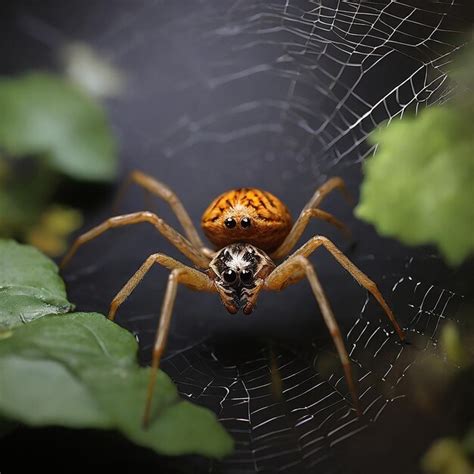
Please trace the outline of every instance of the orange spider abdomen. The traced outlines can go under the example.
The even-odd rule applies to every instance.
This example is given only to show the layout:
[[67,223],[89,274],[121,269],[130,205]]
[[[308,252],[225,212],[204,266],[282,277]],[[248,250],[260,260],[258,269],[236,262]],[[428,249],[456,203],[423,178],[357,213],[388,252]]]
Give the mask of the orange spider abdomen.
[[220,195],[211,203],[202,216],[201,224],[206,237],[218,248],[222,248],[230,244],[238,242],[249,243],[266,252],[270,252],[276,249],[283,241],[290,231],[292,224],[292,218],[286,206],[276,197],[271,193],[254,188],[242,188],[228,191]]

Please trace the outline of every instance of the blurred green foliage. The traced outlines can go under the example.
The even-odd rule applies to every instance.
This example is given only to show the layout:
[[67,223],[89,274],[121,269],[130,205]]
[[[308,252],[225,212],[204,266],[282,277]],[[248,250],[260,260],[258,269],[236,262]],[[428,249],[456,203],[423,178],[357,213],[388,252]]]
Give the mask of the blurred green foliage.
[[453,321],[448,321],[443,327],[440,337],[440,345],[449,361],[457,366],[461,367],[468,364],[469,360],[469,356],[464,346],[458,329],[456,325]]
[[458,98],[447,105],[427,107],[416,116],[410,116],[379,127],[370,137],[370,142],[377,145],[377,153],[363,165],[365,177],[362,185],[360,202],[356,210],[357,216],[375,225],[378,232],[383,235],[395,237],[409,245],[432,244],[436,245],[448,263],[456,265],[474,252],[474,101],[469,87],[474,83],[474,49],[470,48],[460,59],[452,76],[458,80],[460,92]]
[[443,438],[433,443],[428,451],[424,456],[422,460],[422,467],[425,472],[436,474],[472,474],[473,470],[473,467],[466,456],[461,443],[455,439],[449,438]]
[[[377,146],[375,155],[364,163],[364,180],[362,185],[360,202],[355,211],[357,216],[373,224],[380,234],[396,238],[409,245],[434,244],[449,264],[457,265],[474,253],[474,133],[474,47],[470,46],[461,54],[450,75],[450,80],[457,85],[457,95],[447,104],[425,108],[416,116],[406,116],[400,120],[393,120],[375,130],[369,138],[370,143]],[[433,355],[429,356],[416,374],[415,397],[421,408],[439,414],[439,401],[453,390],[462,400],[455,407],[463,421],[457,437],[445,437],[435,441],[422,458],[421,465],[423,472],[445,474],[466,474],[474,472],[474,426],[467,410],[472,411],[469,388],[473,386],[472,319],[469,314],[462,336],[454,322],[446,322],[439,337],[440,346],[448,364]]]
[[76,179],[91,181],[109,181],[114,179],[117,171],[116,154],[116,144],[110,129],[103,109],[90,97],[80,89],[60,76],[44,73],[31,73],[20,77],[0,79],[0,109],[2,113],[0,117],[0,147],[11,157],[41,156],[54,170]]
[[117,146],[102,106],[89,94],[69,80],[58,75],[35,72],[16,77],[0,78],[0,193],[0,237],[14,237],[33,244],[50,255],[59,255],[64,251],[68,234],[80,227],[82,220],[79,212],[53,202],[54,194],[63,177],[86,182],[111,182],[117,175]]
[[[432,354],[428,364],[423,365],[423,372],[416,372],[417,380],[426,375],[433,377],[431,385],[425,385],[424,391],[432,401],[434,391],[438,391],[437,398],[441,398],[441,403],[435,401],[434,413],[448,416],[443,410],[443,406],[452,405],[448,412],[456,429],[450,433],[451,436],[440,438],[434,441],[421,459],[421,466],[424,472],[431,474],[471,474],[474,470],[474,419],[472,410],[474,379],[474,357],[472,341],[472,307],[458,315],[464,331],[459,331],[459,325],[451,321],[446,322],[442,328],[439,340],[440,346],[448,364],[444,365],[444,369],[448,368],[448,373],[444,371],[441,377],[432,370],[441,366],[441,360]],[[422,383],[427,382],[425,377]]]

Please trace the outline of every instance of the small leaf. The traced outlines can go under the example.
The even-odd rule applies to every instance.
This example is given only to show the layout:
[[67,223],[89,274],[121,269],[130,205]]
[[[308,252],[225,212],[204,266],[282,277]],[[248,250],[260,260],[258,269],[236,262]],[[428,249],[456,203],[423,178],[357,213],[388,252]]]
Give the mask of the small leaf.
[[371,137],[370,142],[379,144],[376,155],[364,164],[365,179],[362,186],[360,203],[356,209],[357,216],[374,224],[380,234],[396,237],[403,242],[411,245],[436,244],[449,263],[458,264],[474,251],[474,134],[472,130],[474,112],[459,108],[445,106],[427,108],[417,116],[394,121],[385,128],[379,128]]
[[94,100],[70,82],[55,75],[43,73],[31,73],[20,77],[0,79],[0,148],[15,157],[23,157],[29,155],[45,156],[51,166],[58,171],[76,179],[95,181],[110,181],[115,177],[117,169],[116,158],[116,145],[107,122],[104,112]]
[[459,366],[467,365],[468,358],[462,343],[461,337],[456,324],[451,321],[449,321],[443,326],[440,337],[440,344],[446,355],[449,361]]
[[449,438],[441,438],[433,443],[432,445],[423,457],[421,463],[423,471],[428,473],[449,474],[472,474],[473,468],[461,446],[461,445],[457,440]]
[[155,392],[152,421],[148,429],[144,429],[141,424],[150,369],[140,368],[136,362],[137,343],[132,335],[101,315],[92,313],[76,313],[65,316],[47,316],[15,330],[12,336],[0,342],[0,415],[7,420],[17,420],[30,425],[59,425],[71,427],[116,428],[137,444],[149,447],[160,453],[172,455],[194,453],[214,457],[222,457],[232,450],[232,440],[210,411],[181,400],[174,385],[163,372],[159,372]]
[[37,222],[29,228],[26,234],[25,241],[30,244],[41,250],[49,256],[59,256],[65,253],[68,247],[68,243],[67,239],[70,234],[81,227],[82,221],[82,214],[77,210],[69,207],[56,205],[52,205],[45,208]]
[[73,305],[67,301],[64,283],[58,274],[57,266],[49,259],[32,247],[19,244],[10,240],[0,240],[0,266],[2,270],[0,274],[0,330],[5,330],[31,321],[49,314],[62,314],[73,310]]

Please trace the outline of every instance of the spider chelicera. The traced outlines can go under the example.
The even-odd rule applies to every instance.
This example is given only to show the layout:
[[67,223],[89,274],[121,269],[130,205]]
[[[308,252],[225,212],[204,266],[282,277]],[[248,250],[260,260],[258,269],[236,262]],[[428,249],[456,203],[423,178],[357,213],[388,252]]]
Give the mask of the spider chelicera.
[[[205,246],[183,205],[171,189],[164,184],[141,172],[133,171],[126,185],[135,183],[168,203],[183,228],[186,238],[155,214],[145,211],[112,217],[77,238],[61,263],[62,268],[83,244],[97,237],[112,228],[147,222],[151,224],[186,257],[194,264],[195,268],[185,265],[166,255],[157,253],[150,256],[117,294],[112,301],[108,317],[113,320],[118,309],[154,264],[159,264],[171,270],[164,298],[159,325],[153,350],[152,366],[143,418],[144,427],[149,423],[153,394],[159,363],[165,347],[178,285],[182,284],[194,290],[218,293],[226,309],[234,315],[241,308],[244,314],[251,314],[261,290],[278,291],[307,277],[340,358],[349,390],[357,413],[361,414],[357,392],[353,379],[350,360],[337,323],[313,265],[307,258],[318,248],[324,247],[355,280],[372,294],[384,310],[401,340],[405,339],[404,333],[374,282],[360,270],[326,237],[316,235],[289,256],[312,217],[323,220],[348,233],[346,226],[329,213],[319,209],[319,205],[331,191],[338,189],[348,196],[343,179],[336,177],[332,178],[319,187],[303,209],[294,224],[287,208],[278,198],[268,192],[253,188],[234,189],[220,195],[211,203],[202,216],[201,224],[205,234],[217,250],[211,250]],[[274,263],[283,260],[278,266]]]

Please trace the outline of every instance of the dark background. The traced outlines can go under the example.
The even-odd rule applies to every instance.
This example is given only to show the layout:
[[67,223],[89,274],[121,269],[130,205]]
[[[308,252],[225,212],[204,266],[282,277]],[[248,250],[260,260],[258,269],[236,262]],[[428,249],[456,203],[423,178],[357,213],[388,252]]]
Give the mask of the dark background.
[[[0,23],[1,73],[10,74],[38,68],[58,70],[57,51],[69,41],[86,41],[128,76],[127,93],[106,103],[112,125],[120,140],[121,177],[136,167],[172,186],[196,223],[214,196],[232,187],[253,186],[267,189],[286,202],[295,217],[316,188],[330,176],[341,175],[357,199],[362,175],[361,162],[372,153],[364,139],[375,125],[387,119],[447,100],[456,87],[445,79],[454,55],[464,45],[473,18],[471,9],[459,2],[426,2],[248,1],[31,1],[2,1]],[[40,468],[84,471],[92,466],[116,466],[119,472],[144,468],[168,472],[387,472],[418,473],[420,456],[436,437],[461,431],[457,409],[462,393],[460,389],[431,405],[428,401],[437,384],[419,375],[428,354],[450,370],[436,344],[445,320],[458,320],[472,301],[472,262],[456,270],[447,268],[431,248],[408,248],[376,234],[373,228],[355,219],[350,208],[336,192],[322,206],[350,225],[354,237],[349,243],[327,225],[313,222],[304,238],[319,232],[334,240],[358,266],[376,281],[408,333],[409,346],[401,346],[374,301],[322,250],[312,257],[342,327],[359,379],[364,418],[356,418],[328,336],[308,285],[302,283],[279,294],[263,294],[256,312],[250,317],[227,315],[215,295],[199,294],[180,288],[163,368],[178,385],[183,396],[213,409],[237,441],[235,455],[217,464],[195,457],[169,459],[131,445],[113,433],[21,428],[1,441],[0,471],[15,472],[30,463]],[[158,251],[182,257],[151,229],[140,226],[111,232],[81,250],[64,274],[70,298],[79,310],[107,312],[109,301],[150,253]],[[167,273],[155,267],[120,310],[117,322],[138,334],[142,362],[148,361]],[[71,203],[87,203],[85,229],[112,215],[113,188],[91,187],[85,192],[72,182],[60,194]],[[281,400],[272,396],[271,359],[275,360],[284,386]],[[142,193],[132,190],[119,212],[144,209]],[[177,224],[166,205],[156,201],[156,211],[173,225]]]

